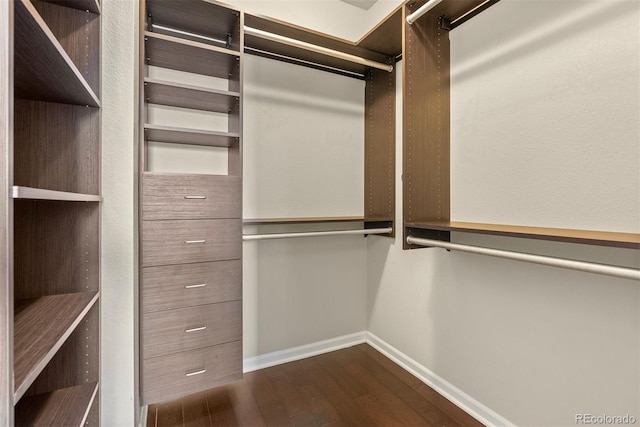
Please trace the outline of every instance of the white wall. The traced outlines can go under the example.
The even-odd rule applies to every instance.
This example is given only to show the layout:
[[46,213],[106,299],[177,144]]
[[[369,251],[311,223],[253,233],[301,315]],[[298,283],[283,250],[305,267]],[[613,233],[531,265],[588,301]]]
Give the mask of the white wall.
[[[463,41],[479,49],[487,32],[509,46],[532,23],[562,18],[568,25],[560,33],[535,34],[525,50],[486,61],[483,50],[476,50],[480,58],[465,76],[458,67],[457,83],[471,85],[474,79],[481,79],[476,95],[453,88],[452,147],[459,143],[474,155],[464,159],[462,147],[452,157],[452,194],[461,191],[472,200],[458,198],[453,211],[454,218],[481,221],[535,221],[538,217],[554,226],[566,225],[568,205],[575,210],[568,218],[600,228],[630,229],[638,209],[635,174],[638,166],[637,99],[638,17],[638,4],[615,2],[533,2],[504,0],[450,34],[453,42],[462,42],[460,31],[473,23],[475,31]],[[393,242],[381,239],[368,240],[368,330],[518,426],[575,425],[575,413],[640,415],[640,289],[638,282],[431,248],[403,252],[400,237]],[[515,159],[501,157],[501,153],[520,141],[523,133],[537,132],[536,149],[526,150],[533,162],[546,152],[567,154],[561,146],[581,121],[568,112],[562,116],[571,126],[554,123],[554,138],[542,138],[551,118],[544,113],[557,101],[556,97],[585,96],[585,92],[602,91],[611,85],[612,97],[598,96],[595,104],[572,107],[586,115],[591,108],[616,121],[615,138],[603,138],[600,131],[580,133],[584,147],[575,158],[584,159],[586,147],[606,152],[606,171],[585,174],[571,166],[572,156],[562,158],[568,174],[581,173],[581,187],[601,186],[601,180],[619,180],[620,185],[608,189],[608,199],[629,214],[591,217],[600,207],[583,208],[581,192],[565,195],[562,209],[549,216],[546,203],[522,203],[512,194],[503,201],[485,187],[485,182],[500,183],[503,194],[521,179],[519,172],[506,177],[513,182],[502,183],[505,173],[521,155],[509,150]],[[638,251],[495,237],[454,234],[453,241],[630,266],[639,266]],[[539,85],[511,83],[514,76],[503,75],[504,88],[492,83],[499,96],[484,92],[486,75],[509,70],[515,60],[527,62],[530,54],[539,62],[526,71],[543,73],[547,87],[556,91],[546,94],[542,105],[538,100]],[[584,9],[611,3],[625,12],[580,18]],[[397,217],[401,219],[401,138],[398,134],[397,157]],[[566,188],[561,180],[543,181],[545,190],[554,198]],[[545,74],[543,65],[565,67],[568,60],[577,72]],[[580,40],[582,46],[572,53],[560,46],[568,40]],[[590,87],[572,83],[579,77],[595,80]],[[519,122],[510,125],[511,134],[505,134],[505,116]],[[484,191],[486,206],[477,201],[472,192]],[[494,135],[480,140],[485,149],[475,150],[476,136]],[[621,77],[629,92],[619,90],[617,78]],[[535,196],[535,190],[524,184],[519,189]],[[499,162],[478,172],[478,168],[497,158]],[[624,149],[629,159],[616,158],[617,151]],[[488,125],[471,119],[491,117]],[[472,169],[464,169],[454,161],[464,161]],[[591,67],[587,70],[581,68],[582,60]],[[453,46],[453,59],[461,58]],[[557,48],[566,54],[557,58]]]
[[135,241],[137,233],[134,221],[135,190],[135,134],[137,113],[134,102],[137,94],[134,84],[136,78],[138,2],[115,0],[102,0],[102,40],[102,192],[104,200],[102,207],[102,279],[100,304],[101,320],[101,354],[100,399],[101,425],[113,427],[129,427],[133,425],[137,407],[135,395],[136,371],[134,326],[136,321],[134,314],[137,302],[136,293]]

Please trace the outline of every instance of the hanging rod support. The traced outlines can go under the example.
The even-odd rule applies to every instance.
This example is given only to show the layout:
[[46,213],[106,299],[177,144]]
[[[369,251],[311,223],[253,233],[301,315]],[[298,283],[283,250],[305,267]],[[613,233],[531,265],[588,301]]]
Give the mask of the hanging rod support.
[[501,250],[458,244],[436,240],[419,238],[411,236],[407,236],[406,240],[408,244],[430,247],[434,247],[478,254],[509,259],[526,262],[569,269],[592,273],[612,276],[634,280],[640,280],[640,270],[636,269],[609,265],[544,256]]
[[329,231],[307,232],[285,233],[263,234],[257,234],[243,235],[243,241],[265,240],[272,239],[297,238],[302,237],[317,237],[341,235],[365,235],[384,234],[388,234],[392,232],[393,228],[390,227],[386,228],[359,229],[355,230],[339,230]]
[[358,64],[391,72],[393,71],[393,65],[381,63],[376,61],[369,60],[361,57],[349,54],[320,46],[268,32],[250,27],[244,26],[245,35],[249,35],[282,44],[306,50],[339,59]]
[[412,13],[406,17],[406,22],[411,25],[417,20],[443,1],[444,0],[429,0],[429,1]]

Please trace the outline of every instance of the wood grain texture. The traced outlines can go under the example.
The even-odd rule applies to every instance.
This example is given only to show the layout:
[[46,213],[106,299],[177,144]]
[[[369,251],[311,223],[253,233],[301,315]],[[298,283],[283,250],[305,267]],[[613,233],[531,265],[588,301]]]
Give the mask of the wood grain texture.
[[13,374],[13,275],[12,271],[13,257],[12,240],[13,228],[13,204],[10,199],[9,189],[13,183],[12,172],[13,120],[13,100],[11,95],[13,90],[13,56],[12,52],[13,16],[13,2],[0,2],[0,344],[0,401],[0,425],[13,425],[14,409],[12,380]]
[[[242,225],[240,219],[221,219],[219,220],[174,220],[144,221],[142,227],[142,241],[144,250],[142,252],[142,267],[150,266],[167,265],[225,260],[240,259],[242,254]],[[201,243],[187,243],[185,242],[204,240],[206,241]]]
[[98,107],[100,103],[97,95],[78,68],[66,52],[29,0],[16,0],[15,6],[15,97]]
[[16,426],[50,426],[83,427],[86,420],[98,390],[98,383],[85,384],[27,397],[21,400],[16,409]]
[[12,186],[12,197],[15,199],[49,200],[60,201],[71,201],[94,202],[98,202],[102,200],[101,196],[77,193],[63,192],[36,188],[17,186]]
[[20,398],[42,370],[78,326],[90,309],[98,299],[97,292],[79,292],[81,293],[54,295],[25,300],[17,300],[15,308],[14,346],[14,371],[16,400]]
[[34,6],[64,50],[78,69],[95,94],[100,97],[100,15],[89,13],[85,11],[62,6],[58,4],[39,0],[31,0]]
[[239,134],[234,132],[224,132],[166,126],[147,124],[144,124],[146,141],[167,142],[172,143],[220,147],[229,147],[238,143],[239,138]]
[[47,295],[88,291],[98,291],[100,280],[100,207],[98,203],[74,203],[53,201],[27,200],[18,199],[14,201],[15,217],[14,231],[15,235],[14,245],[15,255],[14,264],[15,298],[22,299],[38,297]]
[[[395,72],[390,73],[379,70],[371,70],[368,75],[365,88],[365,175],[364,179],[365,189],[364,198],[365,202],[364,211],[366,217],[395,217],[395,113],[396,109]],[[392,233],[388,236],[393,237],[395,233]]]
[[237,92],[219,90],[179,83],[169,82],[148,78],[144,78],[144,84],[145,98],[148,103],[224,113],[229,113],[239,101],[240,94]]
[[240,218],[242,214],[241,199],[241,178],[232,176],[199,175],[148,173],[142,174],[142,220],[174,219],[202,219],[225,218]]
[[552,228],[512,225],[448,221],[444,222],[433,222],[408,223],[407,227],[419,229],[463,232],[545,240],[605,246],[640,249],[640,233],[627,233],[571,229]]
[[[223,6],[214,2],[207,2],[199,0],[181,0],[177,2],[173,0],[147,0],[147,14],[151,16],[152,23],[216,39],[226,40],[228,35],[235,35],[240,11],[229,6]],[[231,46],[237,51],[239,46],[239,40],[232,40]]]
[[[244,29],[244,13],[241,13],[237,30],[240,46],[240,58],[228,79],[228,88],[229,90],[240,94],[238,102],[233,107],[228,115],[228,131],[239,134],[238,143],[231,146],[228,151],[228,174],[237,177],[242,177],[243,163],[243,141],[242,137],[243,127],[243,87],[244,65],[244,31],[240,29]],[[236,195],[241,199],[243,198],[241,189]]]
[[[202,349],[188,351],[146,360],[141,366],[142,376],[142,403],[147,404],[174,399],[199,391],[208,389],[237,380],[242,379],[242,341],[236,341]],[[187,377],[188,373],[196,372],[205,369],[204,373]]]
[[402,17],[402,10],[403,6],[400,5],[360,39],[356,44],[362,47],[374,51],[379,52],[389,57],[395,57],[402,54],[402,28],[403,24]]
[[188,264],[154,267],[146,267],[142,269],[141,300],[141,313],[147,313],[182,308],[228,301],[240,300],[242,296],[242,266],[240,260]]
[[208,305],[201,305],[192,307],[142,314],[141,319],[141,354],[143,359],[149,359],[189,350],[207,347],[228,342],[241,340],[242,336],[242,302],[238,300]]
[[[188,396],[175,401],[150,406],[147,427],[153,427],[171,422],[173,426],[195,425],[205,427],[220,425],[231,426],[400,426],[412,425],[480,427],[480,423],[371,347],[365,344],[245,374],[242,380],[217,388]],[[165,417],[164,407],[173,407],[171,420]],[[203,411],[205,401],[210,411]]]
[[346,217],[310,217],[288,218],[263,218],[243,219],[243,225],[258,225],[281,224],[304,224],[323,223],[346,222],[361,222],[365,221],[365,217],[355,216],[350,216]]
[[151,65],[166,68],[227,79],[231,75],[236,64],[239,60],[239,53],[231,50],[175,37],[151,32],[145,32],[145,55],[147,59],[147,65]]
[[44,102],[15,100],[15,145],[14,149],[15,185],[68,192],[100,195],[100,146],[98,142],[100,137],[100,109]]
[[82,11],[86,11],[95,14],[100,14],[100,4],[98,0],[44,0],[61,6],[73,8]]
[[[426,14],[412,25],[407,24],[403,17],[403,63],[403,176],[404,224],[425,221],[448,221],[450,217],[450,124],[449,38],[447,31],[440,29],[437,15]],[[405,6],[404,15],[410,14],[412,10]]]

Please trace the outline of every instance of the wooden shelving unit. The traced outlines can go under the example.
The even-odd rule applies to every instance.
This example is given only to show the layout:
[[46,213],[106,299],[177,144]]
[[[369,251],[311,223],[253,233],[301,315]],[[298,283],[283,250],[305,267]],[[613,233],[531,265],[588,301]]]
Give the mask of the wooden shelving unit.
[[392,222],[394,217],[375,218],[352,216],[348,216],[344,217],[308,217],[286,218],[261,218],[243,219],[243,225],[265,225],[290,224],[339,223],[368,222]]
[[148,78],[144,79],[146,101],[149,103],[214,112],[229,113],[238,104],[240,96],[240,92],[218,90],[214,89],[200,87],[192,85],[169,82]]
[[[0,78],[1,84],[13,83],[13,87],[0,85],[0,111],[4,112],[0,125],[0,148],[5,154],[0,176],[6,185],[7,202],[0,214],[6,251],[0,251],[0,263],[5,271],[0,299],[1,325],[11,336],[3,336],[3,353],[0,357],[0,384],[13,384],[11,390],[0,390],[0,424],[8,426],[53,425],[98,425],[97,401],[99,368],[100,223],[100,48],[100,6],[96,0],[10,0],[0,3]],[[13,47],[6,42],[12,39]]]
[[60,426],[79,427],[84,426],[98,391],[98,383],[89,383],[31,396],[22,400],[16,409],[16,425],[23,426],[31,425],[46,426]]
[[238,132],[223,132],[184,128],[146,124],[144,127],[147,140],[162,142],[208,146],[217,147],[229,147],[233,144],[238,142],[240,135]]

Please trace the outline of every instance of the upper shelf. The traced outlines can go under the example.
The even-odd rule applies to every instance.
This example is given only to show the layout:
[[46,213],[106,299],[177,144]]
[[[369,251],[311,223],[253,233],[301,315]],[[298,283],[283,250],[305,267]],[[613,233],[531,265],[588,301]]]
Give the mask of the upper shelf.
[[239,58],[239,53],[232,50],[203,43],[157,33],[145,31],[147,64],[154,66],[222,78],[227,79],[231,76],[237,74]]
[[402,29],[403,25],[402,16],[402,11],[403,5],[401,4],[386,17],[359,40],[356,44],[366,49],[381,53],[390,57],[396,57],[402,54]]
[[505,236],[575,243],[636,249],[640,249],[640,234],[581,230],[571,229],[549,228],[524,226],[460,222],[452,221],[448,222],[428,222],[406,223],[405,227],[429,230],[463,232]]
[[37,100],[100,107],[100,101],[85,79],[29,0],[16,0],[15,5],[15,78],[15,97]]
[[236,92],[219,90],[184,84],[171,82],[148,78],[145,78],[144,82],[145,88],[145,97],[148,103],[165,105],[185,108],[225,113],[230,112],[239,101],[240,93]]
[[347,216],[343,217],[307,217],[285,218],[263,218],[243,219],[243,225],[260,225],[283,224],[301,224],[324,223],[351,222],[388,222],[393,221],[393,218],[369,218],[358,216]]
[[[227,41],[230,35],[231,41],[231,49],[239,51],[239,37],[240,15],[239,10],[208,1],[196,0],[147,0],[146,5],[149,17],[152,24],[179,30],[193,34],[223,41]],[[163,30],[154,30],[160,32]]]
[[206,130],[182,128],[148,124],[144,125],[146,140],[160,142],[197,145],[219,147],[229,147],[233,144],[239,141],[240,133],[211,131]]
[[85,11],[96,14],[100,14],[100,5],[98,0],[44,0],[47,2],[57,4],[63,6]]
[[94,202],[100,202],[103,198],[98,195],[75,193],[51,190],[19,186],[13,186],[12,191],[12,198],[17,199],[53,200],[58,201],[71,201]]
[[14,398],[17,402],[75,329],[98,299],[98,292],[82,292],[78,293],[54,295],[25,300],[16,300],[14,327],[14,379],[15,389]]

